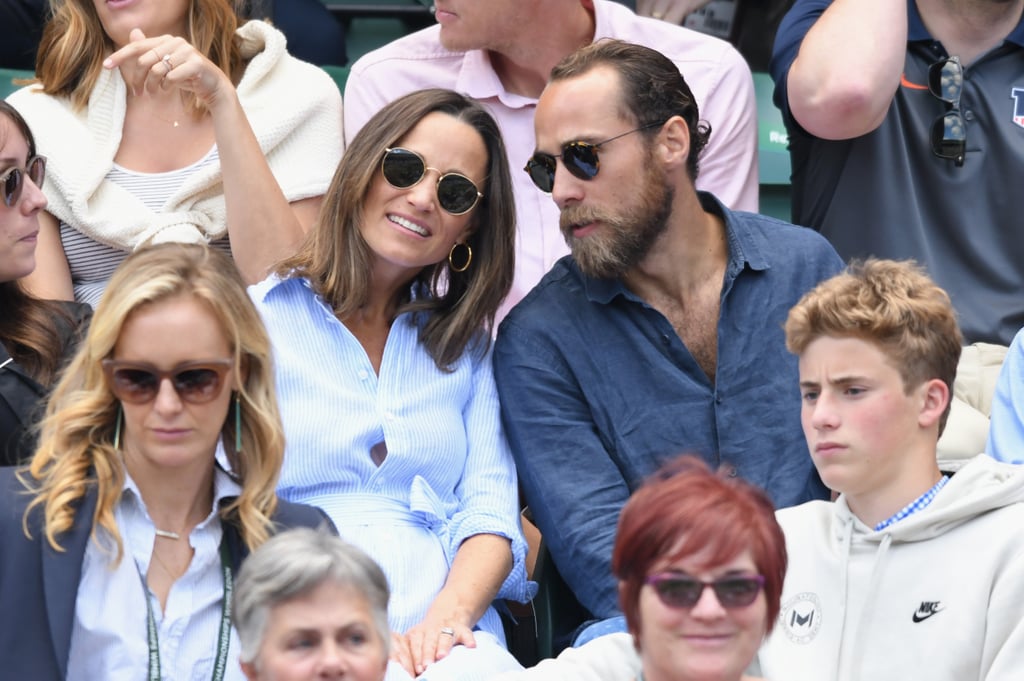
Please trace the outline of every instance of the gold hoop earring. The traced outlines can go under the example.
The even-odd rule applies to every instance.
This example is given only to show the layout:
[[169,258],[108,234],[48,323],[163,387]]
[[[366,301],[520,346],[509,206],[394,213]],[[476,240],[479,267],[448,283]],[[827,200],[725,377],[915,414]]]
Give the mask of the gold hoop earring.
[[[458,273],[464,272],[469,268],[472,261],[473,255],[471,247],[465,243],[456,243],[451,248],[448,259],[451,270]],[[466,249],[465,263],[460,267],[456,266],[454,260],[454,254],[459,245]]]

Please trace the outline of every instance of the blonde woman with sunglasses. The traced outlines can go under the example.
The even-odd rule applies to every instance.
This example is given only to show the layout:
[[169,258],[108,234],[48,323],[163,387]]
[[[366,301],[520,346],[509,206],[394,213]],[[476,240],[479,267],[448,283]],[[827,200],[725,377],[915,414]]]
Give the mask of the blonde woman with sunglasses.
[[391,587],[390,627],[397,632],[390,656],[412,676],[449,679],[480,679],[518,665],[504,647],[503,628],[492,601],[499,597],[525,601],[531,596],[523,565],[525,546],[519,525],[516,475],[501,426],[489,349],[494,314],[512,284],[515,235],[514,204],[503,142],[494,120],[479,103],[448,90],[423,90],[389,103],[351,141],[326,195],[321,217],[297,255],[278,265],[276,274],[249,289],[273,340],[280,400],[288,445],[279,491],[283,498],[318,505],[330,515],[344,538],[362,548],[382,565]]
[[38,417],[46,391],[57,375],[65,357],[73,348],[78,329],[86,324],[91,310],[86,305],[37,299],[23,288],[21,280],[33,271],[36,261],[35,251],[39,230],[39,215],[48,203],[41,189],[46,171],[46,159],[38,154],[34,137],[21,115],[8,103],[0,101],[0,244],[0,392],[0,465],[14,465],[28,458],[34,448],[32,429]]
[[238,638],[229,618],[233,578],[242,558],[281,526],[317,526],[330,521],[318,510],[278,501],[274,490],[285,445],[274,396],[269,340],[239,276],[226,257],[203,246],[166,244],[132,254],[116,272],[81,347],[54,390],[41,429],[39,447],[27,469],[0,468],[0,599],[9,615],[0,625],[0,653],[4,677],[24,679],[241,679]]

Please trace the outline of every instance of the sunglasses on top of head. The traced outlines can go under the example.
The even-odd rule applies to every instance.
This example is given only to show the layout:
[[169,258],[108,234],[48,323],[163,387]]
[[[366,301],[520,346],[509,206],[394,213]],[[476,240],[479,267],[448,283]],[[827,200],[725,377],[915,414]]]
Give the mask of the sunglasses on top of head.
[[46,164],[46,158],[38,155],[29,159],[26,165],[26,171],[19,168],[11,168],[4,175],[0,176],[0,187],[2,187],[4,204],[8,207],[14,206],[20,197],[23,188],[26,175],[31,179],[36,186],[41,188],[45,180]]
[[483,195],[472,180],[459,173],[451,172],[442,174],[439,170],[426,166],[425,160],[416,151],[397,147],[385,149],[381,164],[383,176],[390,185],[398,189],[405,189],[415,186],[424,178],[428,170],[436,170],[439,174],[436,188],[438,203],[442,209],[452,215],[462,215],[472,210]]
[[598,151],[603,145],[636,132],[663,125],[663,123],[650,123],[625,132],[597,143],[592,143],[581,141],[571,141],[562,145],[561,154],[557,156],[538,151],[528,160],[524,169],[538,188],[548,194],[553,190],[557,161],[559,157],[568,171],[577,178],[584,180],[590,180],[597,176],[600,166]]
[[650,576],[643,583],[652,586],[662,604],[674,608],[693,608],[699,601],[706,587],[711,587],[721,605],[726,608],[737,608],[749,606],[755,601],[765,582],[764,576],[758,575],[727,576],[708,582],[676,573],[663,573]]
[[180,399],[191,404],[203,404],[214,400],[221,392],[227,374],[234,364],[233,359],[218,359],[182,362],[169,370],[161,370],[148,363],[106,359],[101,362],[111,390],[120,401],[132,404],[143,404],[153,401],[159,392],[163,379],[169,379]]

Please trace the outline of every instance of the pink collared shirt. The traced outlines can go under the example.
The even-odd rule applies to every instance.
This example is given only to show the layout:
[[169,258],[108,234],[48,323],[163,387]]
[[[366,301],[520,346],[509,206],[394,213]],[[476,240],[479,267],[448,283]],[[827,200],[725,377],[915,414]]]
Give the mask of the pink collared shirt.
[[[558,210],[550,196],[539,191],[522,169],[536,147],[533,120],[537,99],[506,92],[485,51],[452,52],[441,46],[438,26],[434,25],[393,42],[360,58],[351,68],[344,95],[345,138],[350,141],[358,131],[385,104],[409,92],[430,87],[448,88],[480,100],[495,118],[502,131],[510,162],[518,226],[515,281],[498,314],[499,321],[540,279],[560,257],[570,252],[558,228]],[[758,211],[757,120],[753,80],[747,63],[729,43],[667,22],[639,17],[623,5],[607,0],[595,0],[595,38],[616,38],[658,49],[679,66],[698,103],[701,117],[713,126],[710,140],[701,157],[697,188],[714,194],[733,210]]]

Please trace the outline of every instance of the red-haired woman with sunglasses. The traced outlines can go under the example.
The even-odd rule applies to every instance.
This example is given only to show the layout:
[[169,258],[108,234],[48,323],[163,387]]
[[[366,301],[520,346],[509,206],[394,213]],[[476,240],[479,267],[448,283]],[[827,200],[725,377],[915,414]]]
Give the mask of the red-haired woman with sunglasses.
[[20,280],[34,270],[40,212],[46,208],[47,201],[41,189],[46,169],[46,159],[37,154],[34,137],[21,115],[8,103],[0,101],[0,267],[0,465],[14,465],[27,459],[35,447],[31,429],[42,406],[42,399],[73,344],[78,328],[85,324],[91,310],[85,305],[36,299],[24,289]]
[[620,514],[611,567],[619,583],[619,599],[629,633],[604,635],[520,674],[502,676],[502,681],[541,679],[631,681],[755,681],[745,673],[778,615],[787,559],[784,537],[767,494],[745,481],[713,473],[696,457],[683,457],[667,465],[632,495]]
[[267,334],[238,274],[224,254],[200,245],[164,244],[131,254],[117,271],[76,354],[53,390],[41,428],[38,448],[27,469],[0,468],[0,603],[11,616],[0,621],[0,658],[5,679],[244,679],[238,662],[239,644],[229,610],[235,573],[242,558],[281,526],[330,524],[321,511],[279,501],[274,491],[285,446],[276,404]]

